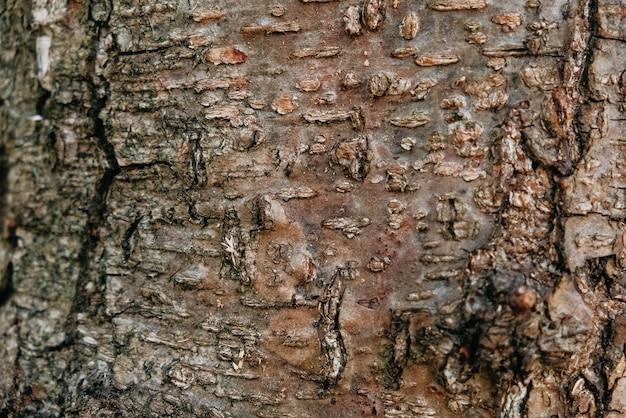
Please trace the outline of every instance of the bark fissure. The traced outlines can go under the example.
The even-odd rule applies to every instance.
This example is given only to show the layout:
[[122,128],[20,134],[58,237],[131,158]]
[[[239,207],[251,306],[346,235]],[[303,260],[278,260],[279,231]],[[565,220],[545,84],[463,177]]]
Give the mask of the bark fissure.
[[[107,35],[107,22],[99,22],[87,21],[92,31],[91,38],[90,64],[92,68],[92,79],[86,82],[92,94],[92,101],[87,112],[93,123],[93,129],[91,133],[97,142],[97,147],[105,166],[102,176],[96,181],[93,196],[87,207],[88,217],[84,235],[85,240],[81,256],[83,272],[81,276],[84,280],[77,280],[76,291],[73,313],[80,313],[94,303],[84,296],[85,285],[93,279],[90,274],[99,261],[94,259],[96,249],[99,241],[100,231],[107,213],[107,198],[111,187],[117,175],[122,171],[117,159],[113,144],[108,140],[106,126],[100,114],[107,108],[108,92],[108,84],[105,78],[99,75],[97,64],[103,37]],[[104,286],[104,282],[100,282],[98,286]],[[100,280],[104,280],[104,275],[101,275]]]
[[317,325],[322,354],[324,357],[324,364],[321,373],[323,380],[323,389],[327,390],[332,387],[336,386],[346,365],[347,361],[346,349],[341,332],[339,318],[344,291],[344,286],[341,274],[338,270],[326,285],[319,301],[320,318]]
[[6,144],[0,142],[0,222],[5,223],[0,230],[5,230],[2,235],[5,240],[0,246],[0,251],[6,252],[0,259],[0,309],[8,302],[13,294],[13,266],[9,255],[17,244],[17,238],[15,234],[15,225],[5,221],[9,215],[8,210],[8,202],[9,192],[8,177],[10,168],[8,155],[6,153]]
[[[105,226],[108,196],[117,176],[122,172],[116,155],[114,146],[109,140],[106,123],[101,117],[108,107],[109,87],[107,80],[101,73],[102,47],[104,38],[108,35],[108,19],[96,22],[90,12],[84,19],[86,36],[89,40],[89,57],[86,64],[91,68],[88,79],[84,83],[91,94],[89,103],[82,109],[86,117],[91,123],[92,132],[87,133],[95,142],[97,155],[104,168],[101,175],[94,183],[90,201],[86,203],[87,221],[82,235],[83,241],[80,257],[80,271],[75,290],[71,312],[67,321],[68,337],[72,342],[71,347],[72,351],[68,367],[65,372],[63,396],[67,399],[62,409],[62,415],[77,415],[78,406],[76,402],[83,396],[90,396],[94,394],[104,399],[111,394],[110,365],[101,358],[95,357],[86,348],[97,341],[92,339],[85,345],[86,326],[106,326],[107,322],[114,318],[104,310],[106,282],[106,274],[101,270],[100,247],[101,230]],[[90,366],[84,363],[85,356],[93,358]],[[94,3],[93,1],[85,6],[90,11]]]
[[0,283],[2,286],[0,289],[0,308],[9,302],[14,293],[13,282],[13,265],[10,261],[6,266],[5,270],[2,277],[0,279]]
[[411,336],[409,331],[410,319],[410,313],[404,312],[392,312],[392,331],[390,337],[392,344],[392,352],[390,360],[389,370],[391,383],[397,390],[400,385],[400,381],[403,371],[406,366],[410,356],[411,340]]

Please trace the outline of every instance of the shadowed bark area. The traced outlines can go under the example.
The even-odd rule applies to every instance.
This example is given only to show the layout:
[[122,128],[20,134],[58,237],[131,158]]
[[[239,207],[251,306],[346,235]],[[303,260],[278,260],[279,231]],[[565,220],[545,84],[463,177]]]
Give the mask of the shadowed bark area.
[[168,1],[7,1],[0,9],[0,334],[0,416],[418,417],[617,417],[626,415],[626,315],[625,183],[626,5],[623,0],[492,1],[480,0],[410,0]]

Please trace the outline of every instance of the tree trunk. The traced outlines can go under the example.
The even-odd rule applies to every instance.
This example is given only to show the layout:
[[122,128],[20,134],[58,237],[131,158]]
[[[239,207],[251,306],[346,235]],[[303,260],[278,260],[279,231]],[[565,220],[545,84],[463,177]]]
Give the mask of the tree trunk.
[[489,1],[483,0],[312,0],[266,1],[6,0],[0,8],[0,333],[0,416],[418,417],[626,417],[626,226],[626,115],[626,3],[622,0]]

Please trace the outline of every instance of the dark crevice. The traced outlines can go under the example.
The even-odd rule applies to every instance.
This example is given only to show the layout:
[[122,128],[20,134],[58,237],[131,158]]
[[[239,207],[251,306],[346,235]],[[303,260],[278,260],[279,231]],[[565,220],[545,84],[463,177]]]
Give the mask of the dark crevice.
[[[88,218],[84,234],[84,240],[80,256],[80,277],[76,282],[76,288],[72,309],[73,315],[69,316],[67,327],[68,341],[73,341],[74,350],[70,364],[66,371],[67,385],[65,392],[72,400],[66,402],[62,413],[66,416],[73,416],[77,411],[68,406],[75,401],[74,397],[94,386],[94,381],[80,382],[78,387],[71,389],[74,379],[81,373],[85,363],[84,355],[75,341],[78,337],[77,331],[78,325],[77,319],[79,313],[84,313],[97,324],[108,320],[105,310],[104,295],[107,273],[95,267],[96,250],[100,237],[100,231],[106,219],[108,195],[117,175],[121,172],[113,145],[108,139],[107,128],[101,114],[107,106],[109,86],[105,78],[98,78],[97,56],[102,38],[106,36],[106,28],[109,22],[95,22],[89,20],[82,23],[92,29],[91,48],[91,61],[93,78],[86,81],[86,87],[92,91],[92,101],[85,110],[93,122],[92,135],[106,167],[100,179],[96,182],[92,197],[87,207]],[[90,283],[98,290],[92,294],[85,292]]]
[[[600,37],[599,34],[600,25],[599,24],[597,18],[599,14],[599,0],[588,0],[588,19],[589,31],[592,37]],[[588,44],[587,53],[589,56],[592,49],[591,38]],[[592,59],[588,59],[585,66],[585,70],[588,70]]]
[[[599,348],[598,352],[592,355],[592,373],[587,373],[584,377],[586,384],[586,386],[592,393],[596,403],[596,412],[595,417],[600,418],[604,417],[608,411],[608,405],[610,400],[607,380],[605,379],[603,367],[606,354],[606,347],[603,343]],[[607,332],[605,327],[603,331],[602,342],[605,342]]]
[[48,136],[48,144],[50,153],[54,161],[52,166],[51,171],[56,171],[59,167],[60,160],[59,158],[59,154],[57,150],[57,143],[58,139],[55,131],[51,130]]
[[[578,89],[581,94],[581,102],[588,103],[596,100],[590,100],[593,96],[589,84],[589,70],[593,62],[594,53],[593,52],[596,47],[596,40],[599,27],[598,23],[596,19],[598,15],[598,0],[588,0],[587,7],[588,19],[587,19],[590,36],[588,40],[585,52],[584,51],[585,57],[584,67],[581,73],[579,87]],[[576,110],[580,110],[580,107]]]
[[9,190],[8,180],[9,170],[9,166],[8,157],[6,153],[6,149],[4,145],[0,143],[0,221],[4,219],[7,215],[7,198]]
[[124,255],[124,260],[127,261],[129,260],[132,252],[131,238],[137,230],[139,224],[144,217],[138,212],[136,215],[135,219],[124,235],[122,244],[121,245]]
[[[610,366],[615,366],[616,358],[611,359],[609,353],[611,348],[615,348],[613,343],[614,331],[612,322],[608,322],[602,331],[600,343],[601,351],[594,359],[594,371],[601,380],[601,385],[598,389],[599,394],[596,398],[599,404],[597,408],[596,418],[601,418],[610,411],[609,406],[612,399],[612,391],[609,387],[608,371]],[[622,352],[625,350],[622,346]]]
[[[110,187],[111,187],[115,178],[121,171],[115,152],[114,146],[108,140],[105,123],[99,114],[105,109],[108,99],[108,83],[103,79],[94,79],[90,81],[90,86],[94,94],[93,107],[91,112],[94,122],[94,136],[97,140],[98,149],[102,152],[107,167],[101,178],[96,185],[96,191],[90,206],[89,232],[90,242],[89,249],[92,250],[97,243],[98,239],[97,231],[104,218],[106,209],[106,201]],[[101,37],[105,36],[104,29],[107,22],[99,22],[95,27],[96,33],[92,41],[94,66],[96,65],[96,56],[99,46]],[[105,95],[100,96],[95,92],[98,90],[98,84],[104,84]],[[98,72],[94,70],[94,75]]]
[[455,199],[450,198],[452,199],[448,199],[448,203],[450,214],[451,214],[450,219],[445,225],[446,231],[451,239],[457,239],[456,234],[454,228],[454,224],[457,218],[456,204]]
[[[102,193],[107,190],[111,183],[107,179],[112,180],[120,171],[120,167],[117,161],[114,148],[112,144],[108,142],[105,128],[103,120],[99,117],[95,118],[94,134],[98,141],[98,147],[103,153],[108,166],[102,179],[98,187],[99,196],[102,197]],[[98,114],[100,110],[104,108],[106,102],[106,98],[99,100],[98,109],[94,113]]]
[[13,220],[9,222],[8,229],[8,241],[10,245],[12,248],[16,248],[18,245],[20,237],[17,234],[17,221]]
[[[99,240],[99,233],[106,216],[106,204],[110,188],[113,184],[116,176],[121,172],[113,146],[108,140],[105,123],[101,117],[101,112],[106,108],[108,97],[108,85],[104,79],[99,79],[94,75],[93,79],[87,81],[87,86],[93,93],[93,98],[88,110],[88,114],[93,120],[93,129],[92,134],[96,141],[97,147],[105,163],[105,169],[101,177],[96,183],[92,198],[88,205],[88,218],[84,236],[85,241],[80,255],[81,277],[76,284],[76,293],[72,312],[87,312],[91,309],[93,314],[101,309],[101,304],[96,304],[84,293],[85,284],[94,278],[90,271],[95,250]],[[99,74],[96,68],[97,62],[97,54],[101,38],[106,35],[105,30],[106,23],[100,22],[95,23],[90,21],[83,24],[90,25],[93,31],[91,47],[91,63],[93,67],[92,74]],[[102,282],[95,285],[103,287],[105,275],[99,272],[96,278]],[[98,93],[104,89],[104,94]]]
[[[7,204],[7,198],[9,191],[8,181],[9,167],[8,159],[6,155],[6,150],[4,146],[0,146],[0,222],[3,222],[8,215],[6,212]],[[13,264],[9,262],[4,273],[0,279],[0,307],[4,306],[11,298],[14,292],[13,283]],[[9,221],[7,227],[7,240],[11,249],[17,247],[18,239],[16,233],[16,221]]]
[[42,88],[42,92],[36,104],[36,110],[38,115],[46,117],[44,115],[48,101],[51,96],[51,92],[47,90],[43,89]]
[[128,172],[140,170],[147,169],[157,166],[162,166],[171,167],[173,163],[166,161],[152,161],[154,162],[142,163],[137,163],[125,165],[119,167],[120,172]]
[[[101,179],[97,182],[94,197],[89,207],[89,219],[87,225],[85,237],[86,241],[81,256],[83,272],[83,277],[88,280],[90,267],[92,260],[93,251],[96,247],[99,240],[99,232],[106,215],[106,201],[110,188],[113,183],[115,178],[120,171],[116,161],[112,168],[110,165],[105,171]],[[83,294],[81,287],[85,284],[82,280],[77,282],[78,287],[75,302],[74,311],[79,312],[85,309],[88,302],[81,297]],[[100,149],[105,153],[107,161],[115,158],[112,150],[113,146],[105,140],[100,140]]]
[[89,252],[94,249],[97,244],[99,238],[98,233],[100,227],[105,216],[107,196],[116,176],[121,172],[115,153],[113,146],[107,139],[103,120],[96,116],[94,123],[94,134],[98,140],[98,147],[104,155],[107,167],[102,177],[96,184],[95,194],[89,207],[89,219],[87,227],[88,232],[87,236],[88,240],[87,251]]
[[464,364],[470,367],[475,367],[478,365],[480,358],[480,353],[482,348],[480,343],[481,339],[486,331],[484,327],[484,322],[474,315],[465,324],[465,326],[461,330],[459,351]]
[[152,53],[157,53],[161,52],[166,51],[171,48],[175,47],[175,45],[166,45],[168,46],[164,46],[150,49],[133,51],[126,51],[118,52],[117,56],[132,56],[145,54]]
[[208,218],[199,214],[197,210],[195,202],[191,200],[190,199],[187,203],[187,209],[189,218],[193,221],[200,224],[203,228],[207,226],[208,224]]
[[0,308],[4,306],[9,302],[11,298],[14,293],[13,280],[13,264],[9,263],[3,276],[0,280]]
[[597,35],[593,35],[594,39],[595,38],[612,41],[623,43],[626,43],[626,40],[619,38],[613,38],[605,36]]

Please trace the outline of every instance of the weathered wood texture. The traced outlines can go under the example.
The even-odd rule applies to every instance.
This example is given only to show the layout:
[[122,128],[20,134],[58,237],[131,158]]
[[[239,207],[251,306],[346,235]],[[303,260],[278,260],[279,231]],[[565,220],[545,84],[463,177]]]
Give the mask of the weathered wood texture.
[[626,114],[626,3],[622,0],[489,1],[463,0],[104,1],[6,0],[0,7],[0,334],[0,416],[418,417],[615,417],[626,416],[626,235]]

